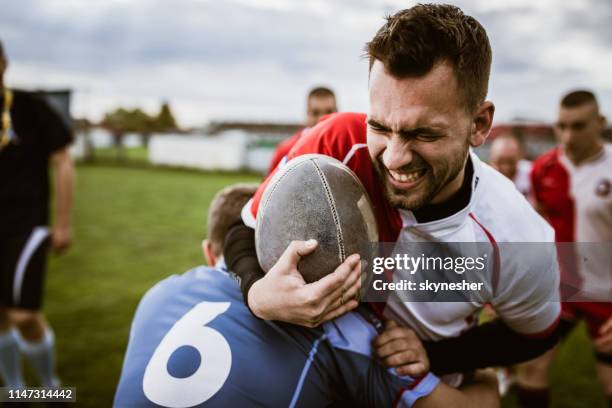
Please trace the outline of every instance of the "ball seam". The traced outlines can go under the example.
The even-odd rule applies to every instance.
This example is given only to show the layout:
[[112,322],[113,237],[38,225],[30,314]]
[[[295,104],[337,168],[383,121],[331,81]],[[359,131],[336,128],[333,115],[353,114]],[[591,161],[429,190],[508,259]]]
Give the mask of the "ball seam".
[[336,237],[338,242],[340,262],[344,261],[346,257],[344,245],[344,241],[338,213],[332,193],[326,178],[315,159],[311,161],[320,178],[324,188],[328,202],[330,206],[333,220],[335,225],[336,231]]

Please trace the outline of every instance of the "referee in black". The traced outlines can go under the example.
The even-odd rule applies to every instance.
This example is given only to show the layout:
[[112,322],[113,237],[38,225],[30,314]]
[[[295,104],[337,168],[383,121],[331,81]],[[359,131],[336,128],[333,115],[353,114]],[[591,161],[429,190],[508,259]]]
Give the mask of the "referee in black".
[[[66,250],[71,244],[71,213],[73,190],[74,167],[67,148],[72,140],[71,132],[58,114],[42,99],[30,93],[9,89],[4,85],[4,75],[8,62],[0,41],[0,107],[1,111],[0,130],[0,378],[6,387],[24,387],[20,355],[24,355],[39,378],[41,386],[59,386],[59,380],[55,372],[54,361],[54,336],[41,311],[47,255],[49,247],[58,252]],[[53,227],[49,228],[49,166],[54,168],[54,184],[55,214]]]

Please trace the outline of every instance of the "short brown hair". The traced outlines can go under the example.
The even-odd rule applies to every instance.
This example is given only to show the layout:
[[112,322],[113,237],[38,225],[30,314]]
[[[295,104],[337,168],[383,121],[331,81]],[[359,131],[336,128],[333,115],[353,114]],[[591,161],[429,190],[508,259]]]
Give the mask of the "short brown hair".
[[419,4],[411,8],[400,11],[386,18],[387,22],[378,31],[374,37],[366,46],[366,51],[369,58],[370,71],[376,59],[381,61],[388,73],[397,78],[418,77],[425,75],[439,62],[448,61],[453,65],[458,85],[463,92],[468,111],[474,111],[487,95],[492,55],[491,47],[486,31],[476,19],[466,15],[457,7],[444,4]]
[[562,107],[569,108],[575,107],[583,105],[587,103],[595,103],[597,106],[597,100],[593,92],[586,90],[575,90],[565,95],[562,99],[560,103]]
[[255,184],[240,183],[226,187],[217,193],[211,202],[208,213],[207,226],[207,236],[212,246],[213,253],[217,256],[222,254],[225,237],[230,226],[240,218],[241,211],[250,198],[254,195],[259,185]]
[[314,97],[331,97],[335,98],[335,95],[333,91],[329,88],[321,86],[313,88],[309,91],[307,99],[309,100]]

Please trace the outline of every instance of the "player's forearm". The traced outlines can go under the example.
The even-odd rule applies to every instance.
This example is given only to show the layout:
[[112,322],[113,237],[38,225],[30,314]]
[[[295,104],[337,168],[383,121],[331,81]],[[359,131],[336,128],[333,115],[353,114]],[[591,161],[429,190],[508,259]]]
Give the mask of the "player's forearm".
[[430,370],[438,375],[460,372],[465,372],[481,368],[510,365],[526,361],[535,358],[551,348],[556,344],[559,338],[558,330],[555,330],[547,336],[542,338],[534,338],[528,337],[514,331],[500,320],[496,320],[473,328],[465,332],[459,337],[445,339],[435,342],[423,342],[430,361]]
[[473,381],[457,390],[441,382],[432,393],[428,396],[419,400],[415,403],[414,408],[434,408],[438,407],[455,408],[469,408],[473,407],[492,408],[496,408],[500,406],[500,401],[497,382],[494,371],[489,370],[478,372],[475,376]]
[[495,372],[491,369],[486,370],[481,370],[477,371],[472,382],[461,387],[459,391],[461,392],[466,407],[485,407],[496,408],[500,406],[500,399],[498,382]]
[[52,160],[55,172],[55,224],[57,227],[69,229],[71,226],[71,215],[73,203],[74,185],[74,164],[67,150],[66,148],[53,156]]
[[255,248],[254,230],[245,225],[241,220],[230,227],[226,236],[224,246],[224,258],[228,268],[231,272],[240,278],[240,286],[246,304],[248,305],[248,292],[253,284],[264,276],[264,272],[259,265]]

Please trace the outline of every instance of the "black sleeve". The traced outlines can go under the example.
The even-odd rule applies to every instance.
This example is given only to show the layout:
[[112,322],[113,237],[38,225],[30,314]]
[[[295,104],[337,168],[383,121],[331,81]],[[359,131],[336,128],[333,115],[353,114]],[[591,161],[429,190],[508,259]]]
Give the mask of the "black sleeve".
[[240,286],[244,299],[246,305],[248,306],[248,291],[255,282],[264,276],[264,272],[258,263],[255,246],[254,230],[243,223],[241,219],[230,227],[225,238],[223,251],[225,261],[229,271],[230,271],[240,279]]
[[45,138],[45,142],[49,153],[52,153],[66,147],[71,144],[73,140],[72,133],[67,124],[56,109],[50,105],[51,104],[41,96],[35,96],[39,116],[40,134]]
[[542,338],[529,337],[516,332],[507,326],[500,318],[496,320],[473,328],[457,337],[423,343],[429,358],[431,371],[438,375],[460,372],[465,372],[481,368],[512,365],[535,358],[551,348],[558,342],[561,328],[558,324],[553,332]]

